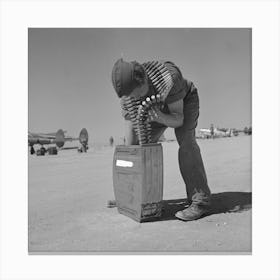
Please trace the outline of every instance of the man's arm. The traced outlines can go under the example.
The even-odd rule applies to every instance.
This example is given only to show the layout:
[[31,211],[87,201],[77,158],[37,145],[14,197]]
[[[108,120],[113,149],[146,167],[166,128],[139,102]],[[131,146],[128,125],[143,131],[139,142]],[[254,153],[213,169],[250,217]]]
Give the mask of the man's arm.
[[178,101],[168,104],[168,109],[169,107],[170,114],[166,114],[162,112],[158,109],[152,109],[149,114],[150,121],[154,121],[165,125],[169,127],[175,128],[179,127],[183,125],[184,118],[183,107],[184,106],[183,99],[178,100]]
[[129,120],[125,119],[125,135],[126,143],[124,144],[129,145],[138,145],[138,141],[139,142],[135,132],[133,126],[132,122]]

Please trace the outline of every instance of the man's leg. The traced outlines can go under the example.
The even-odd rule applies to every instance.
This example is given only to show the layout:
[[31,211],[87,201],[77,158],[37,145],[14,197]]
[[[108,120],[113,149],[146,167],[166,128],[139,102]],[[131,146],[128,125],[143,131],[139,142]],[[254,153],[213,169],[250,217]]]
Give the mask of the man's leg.
[[198,218],[203,215],[205,211],[201,207],[210,205],[210,199],[211,193],[207,183],[207,179],[199,147],[196,141],[195,135],[195,131],[199,114],[199,101],[197,93],[195,92],[184,101],[184,125],[175,129],[176,136],[179,146],[179,164],[181,173],[185,183],[188,199],[192,201],[192,207],[189,208],[176,214],[177,217],[184,219],[182,212],[185,212],[185,220],[192,220]]
[[195,136],[195,131],[194,130],[184,131],[184,133],[176,132],[177,139],[180,138],[181,142],[179,149],[179,162],[180,170],[186,186],[187,195],[189,200],[194,204],[201,205],[210,205],[210,191],[207,183],[207,179],[199,147],[196,141]]
[[132,122],[129,120],[125,120],[125,145],[138,145],[139,143],[137,136],[133,128]]

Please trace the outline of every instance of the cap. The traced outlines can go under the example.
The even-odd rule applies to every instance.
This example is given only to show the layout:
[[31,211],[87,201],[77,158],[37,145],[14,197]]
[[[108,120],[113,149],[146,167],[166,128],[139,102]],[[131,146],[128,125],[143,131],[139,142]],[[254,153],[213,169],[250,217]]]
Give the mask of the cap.
[[117,60],[113,67],[112,72],[112,80],[113,86],[118,96],[121,97],[125,95],[128,96],[137,86],[138,85],[133,76],[134,70],[134,62],[128,62],[124,61],[122,58]]

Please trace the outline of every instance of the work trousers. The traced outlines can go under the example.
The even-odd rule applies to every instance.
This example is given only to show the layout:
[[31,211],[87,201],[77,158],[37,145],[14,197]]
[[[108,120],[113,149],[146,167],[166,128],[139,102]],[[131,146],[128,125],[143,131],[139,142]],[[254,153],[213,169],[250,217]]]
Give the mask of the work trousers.
[[[207,178],[199,147],[196,140],[195,133],[195,128],[196,128],[199,115],[199,98],[196,88],[184,99],[184,120],[183,125],[175,129],[175,133],[179,148],[178,155],[180,171],[184,181],[189,202],[200,205],[210,205],[210,201],[211,193],[207,182]],[[160,137],[164,132],[167,127],[154,123],[152,125],[152,142],[157,142]],[[138,144],[136,137],[131,124],[128,127],[127,136],[127,145]]]

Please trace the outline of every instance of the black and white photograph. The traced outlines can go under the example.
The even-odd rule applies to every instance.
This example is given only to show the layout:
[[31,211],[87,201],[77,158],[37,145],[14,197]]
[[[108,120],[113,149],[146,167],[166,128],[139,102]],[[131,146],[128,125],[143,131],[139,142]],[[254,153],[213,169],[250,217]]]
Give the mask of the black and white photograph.
[[251,40],[252,30],[247,28],[41,28],[29,28],[28,33],[28,247],[30,253],[86,252],[99,253],[202,253],[235,253],[250,254],[252,249],[251,137],[252,133],[251,112]]
[[105,0],[12,1],[2,0],[0,4],[0,261],[0,279],[11,280],[27,279],[32,280],[152,280],[245,280],[280,280],[280,191],[279,187],[280,149],[280,81],[280,2],[276,0],[223,0],[164,0]]

